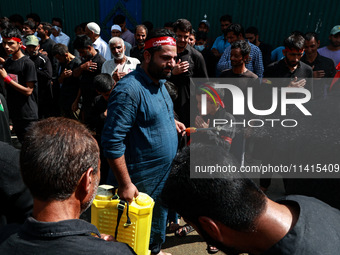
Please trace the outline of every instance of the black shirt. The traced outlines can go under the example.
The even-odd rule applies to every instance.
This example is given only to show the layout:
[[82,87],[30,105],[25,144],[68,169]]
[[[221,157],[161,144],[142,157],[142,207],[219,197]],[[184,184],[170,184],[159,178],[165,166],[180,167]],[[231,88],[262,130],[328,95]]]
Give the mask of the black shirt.
[[[325,74],[324,78],[333,78],[335,75],[336,71],[333,60],[326,57],[322,56],[318,53],[317,52],[317,56],[315,59],[312,63],[308,62],[305,54],[301,59],[301,61],[308,65],[312,67],[314,72],[315,71],[324,70]],[[324,79],[318,80],[314,79],[313,88],[314,99],[319,98],[324,96],[327,90],[331,83],[331,79]]]
[[144,48],[143,46],[140,50],[137,45],[133,47],[130,52],[130,57],[137,58],[141,63],[143,60],[143,56]]
[[0,141],[5,142],[11,144],[11,135],[9,127],[9,114],[8,110],[7,103],[4,96],[0,93]]
[[27,87],[26,82],[34,82],[34,88],[32,94],[29,96],[24,95],[16,90],[10,85],[6,85],[7,95],[7,101],[9,110],[10,118],[14,120],[34,120],[38,119],[38,96],[37,75],[34,63],[27,56],[23,56],[23,57],[17,60],[13,60],[10,58],[6,60],[4,67],[8,74],[21,85]]
[[[99,232],[95,226],[85,221],[77,219],[68,220],[56,222],[39,222],[32,218],[28,218],[16,234],[11,235],[10,237],[0,244],[0,254],[51,254],[49,255],[58,254],[86,254],[90,255],[97,254],[120,254],[122,255],[135,254],[131,248],[126,244],[117,242],[105,241],[94,236],[100,236]],[[4,239],[0,238],[0,242]],[[2,231],[3,236],[5,231]],[[96,234],[93,236],[90,234]]]

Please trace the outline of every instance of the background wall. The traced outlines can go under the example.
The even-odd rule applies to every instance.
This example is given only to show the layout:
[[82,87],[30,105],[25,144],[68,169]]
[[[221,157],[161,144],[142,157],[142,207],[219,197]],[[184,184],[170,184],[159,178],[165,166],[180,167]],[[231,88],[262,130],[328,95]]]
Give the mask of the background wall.
[[209,36],[215,38],[221,34],[219,22],[220,15],[231,14],[234,22],[241,23],[244,27],[255,26],[259,28],[260,34],[260,39],[275,46],[281,45],[283,40],[291,31],[298,30],[304,32],[313,31],[319,33],[322,45],[327,45],[329,31],[335,25],[340,24],[338,1],[334,0],[321,1],[315,0],[215,0],[208,1],[204,0],[174,0],[170,1],[148,0],[100,0],[96,1],[90,0],[53,0],[49,1],[43,0],[1,0],[0,9],[0,16],[8,16],[17,13],[25,17],[29,13],[33,12],[38,13],[43,21],[51,22],[52,17],[61,17],[64,21],[64,32],[74,39],[74,27],[83,22],[94,21],[101,25],[103,38],[109,40],[109,31],[112,24],[112,18],[117,14],[125,14],[128,19],[127,25],[132,31],[135,25],[147,20],[153,22],[154,27],[162,27],[166,21],[174,21],[180,18],[186,18],[192,22],[194,28],[197,29],[199,22],[206,14],[211,26]]

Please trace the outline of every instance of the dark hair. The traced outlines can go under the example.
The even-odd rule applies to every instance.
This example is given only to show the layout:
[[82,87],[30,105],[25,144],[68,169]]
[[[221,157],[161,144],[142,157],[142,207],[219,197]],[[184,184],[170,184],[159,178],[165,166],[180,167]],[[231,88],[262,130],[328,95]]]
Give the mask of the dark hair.
[[40,16],[38,14],[34,13],[29,13],[31,14],[27,14],[26,17],[27,19],[31,18],[32,19],[36,22],[40,23],[41,21]]
[[111,75],[106,73],[103,73],[96,76],[95,77],[93,82],[94,86],[94,87],[97,91],[101,93],[105,93],[109,91],[111,91],[114,86],[114,81]]
[[178,30],[185,32],[190,32],[191,34],[192,30],[192,26],[190,22],[186,19],[179,19],[173,24],[174,32],[176,32]]
[[17,14],[14,14],[10,16],[9,19],[10,22],[15,22],[13,23],[17,22],[21,24],[22,26],[24,23],[24,19],[21,15]]
[[308,41],[312,40],[314,37],[316,42],[317,42],[319,41],[318,34],[314,32],[307,32],[304,36],[305,40]]
[[[145,41],[146,42],[151,39],[153,38],[162,37],[164,36],[171,37],[175,38],[175,36],[173,32],[167,29],[161,28],[162,29],[157,29],[150,31]],[[160,51],[162,48],[162,46],[156,46],[158,47],[154,47],[146,49],[146,51],[150,52],[150,53],[152,57],[155,51]]]
[[42,25],[43,30],[47,31],[48,37],[50,35],[52,31],[51,32],[52,25],[50,23],[46,22],[41,22],[40,25]]
[[166,22],[165,24],[164,22],[164,27],[173,27],[173,23],[175,22]]
[[116,15],[113,19],[113,24],[118,24],[118,25],[122,24],[126,21],[126,17],[122,15],[118,14],[120,15]]
[[259,32],[257,28],[253,26],[249,27],[248,27],[245,32],[246,33],[254,34],[255,36],[259,34]]
[[62,56],[66,54],[67,52],[68,54],[68,47],[66,45],[59,43],[58,43],[54,45],[52,49],[52,55],[55,56],[58,54]]
[[251,50],[251,48],[249,44],[245,40],[241,40],[239,41],[233,42],[231,45],[231,49],[240,49],[241,51],[242,56],[244,57],[250,54]]
[[32,21],[28,20],[24,22],[24,25],[28,26],[31,30],[36,29],[36,26],[34,22]]
[[54,20],[55,21],[60,23],[61,28],[63,28],[63,23],[62,19],[57,17],[53,17],[52,20],[52,24]]
[[[233,175],[224,174],[223,178],[218,178],[198,179],[190,177],[190,171],[195,171],[195,166],[214,166],[217,164],[221,166],[238,166],[235,160],[221,147],[204,144],[192,143],[190,147],[186,147],[174,158],[172,169],[161,194],[162,202],[171,209],[173,209],[186,219],[198,226],[200,225],[198,219],[201,216],[206,216],[218,221],[235,230],[251,231],[254,227],[254,222],[260,214],[264,211],[266,204],[265,196],[261,190],[250,179],[237,177],[235,172]],[[190,158],[190,153],[196,156]]]
[[241,24],[234,23],[232,24],[227,28],[226,33],[232,32],[237,36],[242,35],[244,39],[245,38],[245,34],[244,29]]
[[290,35],[289,37],[284,40],[284,46],[285,48],[301,50],[304,48],[304,44],[305,40],[303,36],[301,35]]
[[84,31],[85,31],[86,27],[86,26],[88,23],[89,22],[84,22],[80,24],[79,24],[75,27],[74,31],[77,32],[77,29],[80,28]]
[[63,118],[57,118],[54,117],[33,123],[27,132],[24,142],[23,141],[20,157],[20,163],[22,176],[25,183],[31,192],[33,197],[43,201],[56,200],[64,200],[69,198],[75,190],[82,175],[91,167],[94,169],[94,173],[98,173],[99,151],[98,144],[84,125],[74,120]]
[[200,31],[199,30],[196,34],[196,40],[198,41],[202,39],[205,41],[206,41],[208,37],[206,32]]
[[195,39],[196,37],[196,32],[193,28],[190,33],[190,34],[194,35]]
[[[206,94],[206,92],[207,91],[211,93],[213,96],[214,94],[214,93],[209,87],[205,86],[205,84],[202,85],[197,87],[196,90],[196,95]],[[215,88],[214,87],[214,84],[209,83],[207,84],[211,86],[212,88],[213,86],[214,89],[220,97],[221,99],[222,100],[223,100],[225,93],[224,94],[224,89],[219,88]],[[203,90],[207,90],[205,91]]]
[[154,26],[152,22],[150,21],[145,21],[141,23],[146,26],[149,32],[153,30],[154,28]]
[[142,28],[145,30],[147,36],[148,34],[148,29],[145,25],[141,24],[139,25],[137,25],[135,29],[136,33],[137,31],[137,29]]
[[220,22],[225,21],[230,21],[228,22],[232,23],[232,16],[227,14],[220,17]]
[[4,38],[9,38],[14,37],[21,38],[22,35],[18,28],[12,27],[10,27],[5,29],[1,32],[1,36]]
[[1,18],[0,21],[0,28],[3,30],[7,28],[12,27],[12,26],[9,21],[4,18]]
[[79,37],[78,35],[73,43],[74,50],[75,49],[83,49],[89,47],[87,46],[92,46],[93,44],[90,38],[86,35],[80,35]]

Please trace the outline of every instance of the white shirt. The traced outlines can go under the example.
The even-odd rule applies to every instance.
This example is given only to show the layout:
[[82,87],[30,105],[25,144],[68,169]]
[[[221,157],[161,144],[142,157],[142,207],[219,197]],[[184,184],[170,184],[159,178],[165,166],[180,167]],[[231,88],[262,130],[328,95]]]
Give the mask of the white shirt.
[[52,33],[50,36],[51,39],[57,43],[60,43],[66,45],[67,47],[70,41],[70,37],[61,31],[59,35],[60,36],[55,37]]
[[[122,67],[122,72],[129,73],[135,70],[138,64],[140,64],[140,62],[138,59],[126,56],[126,60]],[[114,72],[115,72],[117,68],[117,64],[115,63],[115,59],[110,59],[112,60],[108,60],[102,65],[102,69],[101,72],[110,74],[112,76]]]
[[109,47],[107,43],[100,37],[93,43],[93,47],[97,50],[98,50],[100,55],[104,57],[106,60],[110,60],[111,58],[111,52]]

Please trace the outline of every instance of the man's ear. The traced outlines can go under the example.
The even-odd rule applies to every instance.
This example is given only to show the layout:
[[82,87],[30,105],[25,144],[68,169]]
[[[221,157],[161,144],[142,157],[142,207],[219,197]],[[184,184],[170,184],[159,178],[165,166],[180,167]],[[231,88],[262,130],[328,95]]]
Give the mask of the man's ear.
[[143,56],[144,54],[144,59],[147,64],[149,64],[151,60],[151,55],[149,51],[145,50]]
[[223,238],[219,225],[214,220],[210,218],[205,216],[202,216],[198,218],[200,224],[203,230],[212,238],[217,241],[222,242],[223,242]]
[[81,188],[86,194],[90,192],[91,188],[91,183],[95,181],[94,179],[95,177],[93,171],[95,170],[91,167],[83,174],[79,183],[79,185]]

